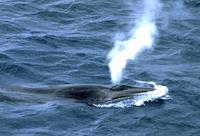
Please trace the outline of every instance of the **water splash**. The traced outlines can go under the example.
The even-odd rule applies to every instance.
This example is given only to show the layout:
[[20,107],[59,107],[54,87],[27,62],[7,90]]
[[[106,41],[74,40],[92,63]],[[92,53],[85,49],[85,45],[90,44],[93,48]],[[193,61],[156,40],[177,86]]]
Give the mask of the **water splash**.
[[159,0],[145,0],[144,3],[144,10],[143,15],[136,19],[135,28],[134,26],[130,32],[131,36],[126,40],[116,40],[114,47],[110,52],[108,55],[108,59],[110,60],[109,65],[109,67],[111,75],[111,79],[113,84],[119,84],[122,78],[123,71],[127,64],[128,60],[134,60],[138,54],[144,50],[144,49],[151,48],[154,42],[154,40],[157,35],[158,34],[157,29],[155,22],[155,17],[156,15],[159,11],[161,7]]
[[94,106],[104,108],[108,108],[112,107],[119,108],[124,108],[134,106],[141,106],[145,104],[145,102],[149,102],[154,101],[158,99],[163,99],[163,100],[167,99],[171,99],[170,98],[168,94],[168,88],[166,86],[158,85],[157,85],[153,82],[137,81],[136,82],[141,86],[146,85],[148,86],[153,85],[155,89],[154,91],[143,93],[139,93],[141,94],[136,95],[129,99],[120,101],[118,102],[106,104],[94,104]]

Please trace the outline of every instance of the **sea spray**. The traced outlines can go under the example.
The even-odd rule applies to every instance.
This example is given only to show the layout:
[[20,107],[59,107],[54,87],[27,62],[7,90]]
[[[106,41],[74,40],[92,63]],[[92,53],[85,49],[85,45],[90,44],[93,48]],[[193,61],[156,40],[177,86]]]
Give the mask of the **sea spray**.
[[158,12],[159,12],[161,5],[159,1],[160,0],[144,0],[144,10],[142,15],[136,19],[135,24],[135,25],[131,30],[130,32],[129,32],[131,36],[126,40],[116,40],[115,43],[114,48],[112,49],[108,55],[108,59],[110,60],[109,65],[109,67],[111,75],[111,79],[113,84],[119,84],[122,78],[123,71],[126,66],[128,61],[130,60],[134,60],[138,54],[144,50],[144,49],[151,48],[154,42],[154,40],[157,35],[158,34],[157,29],[155,22],[155,17]]

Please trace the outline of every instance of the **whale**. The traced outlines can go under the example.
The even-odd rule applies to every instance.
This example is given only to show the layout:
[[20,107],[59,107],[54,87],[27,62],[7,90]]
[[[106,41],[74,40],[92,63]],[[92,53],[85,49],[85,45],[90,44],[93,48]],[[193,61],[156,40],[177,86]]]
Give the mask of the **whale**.
[[128,85],[114,85],[94,84],[67,84],[65,85],[58,85],[42,87],[18,87],[17,91],[18,90],[28,93],[32,93],[47,94],[59,97],[66,98],[74,99],[80,102],[86,103],[86,104],[90,105],[99,104],[107,104],[112,103],[131,98],[136,95],[143,93],[156,90],[154,88],[150,88],[136,87]]

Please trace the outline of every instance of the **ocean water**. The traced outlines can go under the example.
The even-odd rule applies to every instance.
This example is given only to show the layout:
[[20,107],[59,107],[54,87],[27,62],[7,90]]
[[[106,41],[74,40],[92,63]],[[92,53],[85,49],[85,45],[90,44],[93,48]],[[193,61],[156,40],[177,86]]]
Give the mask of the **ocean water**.
[[121,107],[110,106],[112,107],[91,106],[68,99],[54,97],[46,95],[28,94],[6,91],[11,86],[24,86],[39,87],[49,85],[55,85],[73,83],[88,83],[111,84],[107,55],[113,46],[117,36],[122,34],[126,35],[134,24],[137,17],[141,15],[141,9],[143,9],[143,0],[64,0],[1,0],[0,3],[0,136],[94,136],[92,135],[102,136],[106,135],[113,136],[167,136],[171,135],[176,136],[200,136],[200,67],[200,0],[160,0],[162,4],[162,9],[156,18],[156,23],[159,33],[152,48],[141,52],[135,60],[129,62],[123,74],[122,83],[126,84],[135,85],[137,80],[154,82],[168,87],[170,99],[156,99],[139,106],[136,105]]

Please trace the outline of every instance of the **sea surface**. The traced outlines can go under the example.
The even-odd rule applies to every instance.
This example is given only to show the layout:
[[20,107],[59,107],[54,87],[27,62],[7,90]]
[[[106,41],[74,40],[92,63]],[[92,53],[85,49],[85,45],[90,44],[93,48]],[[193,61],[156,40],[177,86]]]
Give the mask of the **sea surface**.
[[123,84],[127,84],[134,85],[137,80],[154,82],[163,86],[167,86],[169,90],[168,94],[170,98],[166,100],[157,99],[140,106],[133,105],[128,107],[97,107],[67,99],[43,95],[7,91],[7,87],[20,86],[38,87],[52,85],[59,85],[72,83],[111,84],[107,55],[114,45],[116,37],[121,34],[126,35],[134,25],[136,18],[140,16],[144,5],[142,4],[144,0],[25,0],[0,0],[0,136],[123,136],[200,136],[200,0],[161,0],[162,5],[162,9],[156,18],[156,24],[158,28],[159,34],[155,41],[152,49],[145,50],[138,55],[136,60],[129,62],[125,70],[122,81]]

